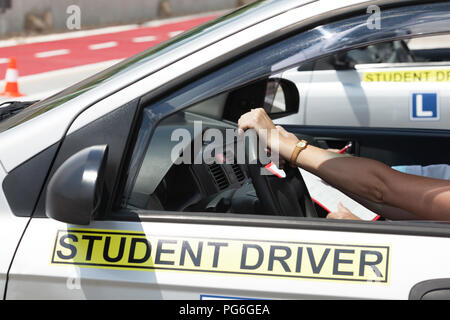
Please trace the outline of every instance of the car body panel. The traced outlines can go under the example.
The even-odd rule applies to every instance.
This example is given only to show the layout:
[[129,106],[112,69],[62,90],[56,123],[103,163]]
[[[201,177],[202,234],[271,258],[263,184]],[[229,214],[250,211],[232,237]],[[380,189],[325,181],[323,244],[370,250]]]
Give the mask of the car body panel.
[[[450,93],[448,89],[448,82],[382,82],[377,81],[369,82],[364,80],[367,74],[387,73],[394,72],[401,74],[416,72],[421,72],[448,70],[450,64],[420,63],[410,64],[394,63],[396,64],[370,65],[360,65],[354,70],[338,71],[334,70],[314,71],[300,71],[294,70],[283,73],[283,77],[296,83],[300,93],[301,106],[298,114],[278,119],[277,122],[281,124],[370,127],[403,128],[445,129],[450,128]],[[412,118],[412,95],[421,93],[436,94],[438,116],[429,118]],[[322,95],[325,87],[327,91],[327,96]]]
[[[255,298],[314,298],[407,299],[411,288],[417,283],[430,278],[448,278],[450,274],[450,258],[447,250],[428,250],[429,247],[446,248],[449,238],[371,234],[352,232],[338,232],[295,229],[261,228],[238,226],[223,226],[217,225],[96,221],[88,227],[71,226],[51,220],[33,219],[17,254],[8,287],[7,299],[199,299],[201,294],[235,296]],[[377,277],[363,281],[345,281],[333,279],[273,277],[270,272],[259,275],[225,273],[220,267],[240,263],[241,253],[236,252],[229,261],[219,262],[219,270],[202,272],[201,268],[187,267],[183,270],[128,270],[117,267],[79,266],[69,261],[69,265],[53,263],[58,229],[63,231],[71,228],[100,231],[144,232],[154,248],[158,239],[182,242],[200,238],[204,243],[202,259],[207,259],[206,264],[212,264],[212,254],[206,254],[207,242],[222,242],[231,245],[231,241],[239,240],[239,244],[249,243],[263,246],[267,243],[278,246],[294,243],[292,248],[317,244],[326,244],[325,249],[335,245],[347,245],[354,251],[358,246],[389,247],[386,282],[377,281]],[[175,245],[168,243],[162,250],[176,250],[165,252],[160,258],[166,261],[175,261],[180,257]],[[340,271],[349,271],[347,260],[358,259],[353,253],[344,253],[340,257]],[[265,248],[263,266],[258,271],[268,271],[268,252]],[[329,254],[325,259],[324,269],[332,267],[333,255]],[[295,275],[293,268],[295,261],[288,260],[292,272],[281,272],[285,275]],[[305,248],[302,269],[310,262]],[[103,249],[99,243],[95,244],[93,257]],[[117,243],[111,251],[112,258],[118,254],[117,239],[113,239]],[[314,251],[318,263],[324,251]],[[219,259],[226,254],[226,247],[222,247]],[[79,239],[83,246],[87,246],[88,241]],[[443,261],[438,266],[434,261]],[[41,290],[44,286],[51,290]]]
[[[139,217],[132,221],[95,220],[88,227],[74,226],[44,218],[18,218],[14,217],[2,192],[0,198],[1,239],[9,245],[3,249],[5,258],[0,263],[0,289],[4,288],[9,265],[6,299],[198,299],[203,295],[240,296],[251,298],[320,298],[407,299],[411,288],[417,283],[432,278],[450,278],[450,258],[446,248],[450,238],[443,236],[358,231],[358,224],[355,229],[346,231],[308,228],[296,225],[282,228],[268,225],[235,225],[220,223],[213,219],[202,222],[188,222],[184,213],[171,222],[154,221]],[[284,29],[296,29],[336,15],[362,9],[371,4],[386,4],[394,1],[316,1],[300,7],[307,2],[282,1],[280,6],[275,5],[265,8],[264,14],[244,25],[230,27],[225,35],[218,30],[215,36],[207,37],[182,52],[170,53],[164,58],[138,65],[142,70],[133,75],[134,69],[125,72],[123,76],[107,81],[36,117],[0,133],[0,182],[11,171],[37,154],[132,100],[184,77],[188,78],[217,65],[224,59],[238,54],[242,48],[256,40],[264,41],[278,31],[282,35]],[[110,263],[91,263],[92,258],[71,256],[73,248],[89,251],[89,240],[73,237],[71,242],[60,236],[72,233],[83,235],[102,234],[100,241],[117,236],[110,249],[122,257],[119,241],[124,240],[124,250],[130,254],[130,237],[137,234],[150,241],[153,249],[158,250],[159,240],[169,241],[165,250],[159,247],[160,267],[147,270]],[[201,242],[211,250],[204,257],[215,260],[209,243],[222,242],[238,250],[228,254],[228,260],[216,270],[210,259],[207,269],[200,258],[200,265],[195,265],[194,251],[184,251],[194,266],[174,268],[175,260],[182,259],[175,250],[186,250],[191,240],[197,245]],[[263,247],[262,269],[250,271],[242,266],[244,244]],[[361,252],[361,247],[370,252],[378,250],[384,269],[369,268],[371,260],[360,270],[362,256],[354,257],[354,252]],[[308,95],[311,88],[311,78],[318,75],[305,75],[299,81],[301,94]],[[103,260],[108,251],[104,241],[100,246],[92,247],[95,259]],[[290,260],[289,267],[299,269],[294,278],[281,261],[288,260],[295,251],[298,261]],[[275,251],[286,247],[290,249],[289,257],[277,256]],[[267,255],[271,255],[277,275],[270,271]],[[164,113],[174,112],[177,106],[169,106]],[[161,262],[161,255],[165,255],[166,269]],[[151,253],[150,260],[157,259],[158,253]],[[301,264],[299,247],[303,247]],[[371,270],[371,277],[363,278]],[[171,245],[182,245],[175,249]],[[223,58],[227,52],[232,54]],[[346,269],[350,264],[353,269]]]

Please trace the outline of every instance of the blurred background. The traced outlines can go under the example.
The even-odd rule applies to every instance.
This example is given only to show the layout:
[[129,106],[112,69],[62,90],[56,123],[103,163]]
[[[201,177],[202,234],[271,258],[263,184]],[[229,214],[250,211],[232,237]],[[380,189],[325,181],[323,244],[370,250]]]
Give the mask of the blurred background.
[[[0,93],[0,102],[15,100],[39,100],[135,54],[238,7],[251,3],[256,0],[77,0],[0,0]],[[6,87],[7,83],[17,80],[17,92],[4,92],[14,90],[15,86]]]

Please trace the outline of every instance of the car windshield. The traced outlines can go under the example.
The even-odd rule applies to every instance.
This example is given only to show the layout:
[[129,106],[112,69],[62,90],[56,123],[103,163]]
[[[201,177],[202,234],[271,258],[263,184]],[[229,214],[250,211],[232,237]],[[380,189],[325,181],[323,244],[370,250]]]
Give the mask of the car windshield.
[[157,59],[166,54],[196,40],[201,37],[238,21],[251,21],[256,12],[260,11],[267,15],[266,8],[276,3],[279,5],[283,3],[287,6],[293,1],[283,0],[259,0],[247,6],[240,8],[206,23],[199,26],[156,46],[150,48],[107,69],[68,88],[55,95],[34,104],[0,123],[0,133],[38,116],[61,105],[106,82],[112,80],[120,75],[133,70],[137,70],[150,61]]

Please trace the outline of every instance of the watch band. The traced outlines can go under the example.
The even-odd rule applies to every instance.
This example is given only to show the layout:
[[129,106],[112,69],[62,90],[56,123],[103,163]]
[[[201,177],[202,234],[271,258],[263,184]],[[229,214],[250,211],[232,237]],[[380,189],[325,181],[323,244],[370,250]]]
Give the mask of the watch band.
[[290,166],[293,167],[297,167],[296,162],[297,158],[301,151],[305,149],[308,145],[308,142],[304,140],[302,140],[297,143],[293,152],[290,159]]

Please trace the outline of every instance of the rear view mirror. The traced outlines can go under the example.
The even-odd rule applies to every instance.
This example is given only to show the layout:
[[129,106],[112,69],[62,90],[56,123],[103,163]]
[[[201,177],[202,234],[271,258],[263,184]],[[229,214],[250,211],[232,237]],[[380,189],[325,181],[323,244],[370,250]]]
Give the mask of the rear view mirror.
[[278,118],[297,113],[299,109],[300,98],[299,97],[299,92],[295,84],[290,80],[279,78],[271,78],[258,81],[230,92],[224,109],[223,118],[233,122],[237,122],[241,115],[255,108],[264,108],[268,115],[273,119]]
[[103,190],[104,178],[104,173],[106,165],[108,149],[108,145],[100,145],[87,148],[80,151],[69,158],[58,168],[52,177],[47,187],[46,200],[46,213],[49,218],[75,225],[88,225],[93,215],[99,206]]
[[299,109],[299,95],[298,90],[295,84],[289,80],[277,78],[271,78],[267,82],[266,92],[264,102],[264,108],[269,116],[274,119],[297,113]]

